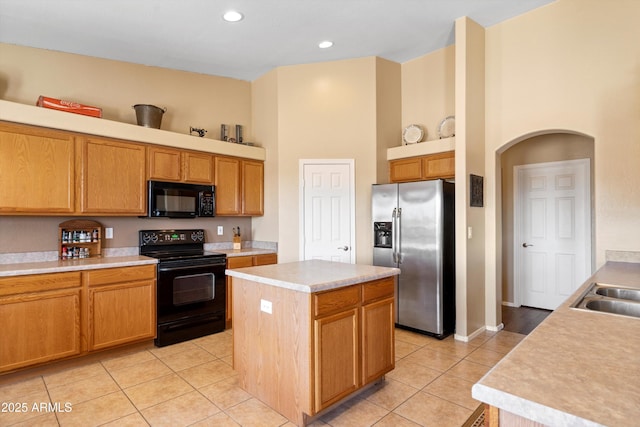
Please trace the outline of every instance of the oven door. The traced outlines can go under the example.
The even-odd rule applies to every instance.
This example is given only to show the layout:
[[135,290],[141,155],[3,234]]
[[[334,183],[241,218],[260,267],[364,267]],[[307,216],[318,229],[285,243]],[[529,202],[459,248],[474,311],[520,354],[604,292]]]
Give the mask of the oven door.
[[179,321],[207,317],[225,318],[226,294],[225,267],[226,263],[224,259],[209,260],[169,261],[158,263],[157,288],[157,309],[158,325]]

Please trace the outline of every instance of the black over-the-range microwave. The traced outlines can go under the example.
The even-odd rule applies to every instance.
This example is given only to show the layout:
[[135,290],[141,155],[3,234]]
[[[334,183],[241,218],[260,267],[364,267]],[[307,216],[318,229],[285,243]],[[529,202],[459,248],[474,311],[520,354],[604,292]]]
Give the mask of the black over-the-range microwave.
[[180,218],[215,217],[215,186],[211,185],[204,185],[148,180],[148,217]]

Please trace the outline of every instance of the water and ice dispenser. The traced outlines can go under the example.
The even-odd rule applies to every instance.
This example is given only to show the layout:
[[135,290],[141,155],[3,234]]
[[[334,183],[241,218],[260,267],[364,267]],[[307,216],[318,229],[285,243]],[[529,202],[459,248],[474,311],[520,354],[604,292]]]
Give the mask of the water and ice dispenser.
[[392,248],[392,222],[374,222],[374,247],[385,248]]

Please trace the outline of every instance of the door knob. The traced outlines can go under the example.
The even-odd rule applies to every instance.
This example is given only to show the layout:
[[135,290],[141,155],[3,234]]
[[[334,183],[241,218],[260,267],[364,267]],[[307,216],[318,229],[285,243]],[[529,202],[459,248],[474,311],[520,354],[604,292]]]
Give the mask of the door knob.
[[522,247],[526,248],[530,246],[535,246],[532,244],[524,243],[523,242]]
[[346,246],[344,246],[336,248],[344,251],[348,251],[349,249],[349,247],[345,245]]

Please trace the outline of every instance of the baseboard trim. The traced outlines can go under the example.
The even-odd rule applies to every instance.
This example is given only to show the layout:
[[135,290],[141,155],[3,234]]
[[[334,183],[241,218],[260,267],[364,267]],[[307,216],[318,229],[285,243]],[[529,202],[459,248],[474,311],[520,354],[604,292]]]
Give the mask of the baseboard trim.
[[498,332],[503,329],[504,329],[504,324],[502,323],[498,324],[500,325],[494,326],[486,326],[486,329],[489,331],[494,332]]
[[472,340],[481,334],[487,329],[484,325],[483,327],[479,328],[468,336],[464,336],[456,334],[454,335],[454,339],[458,340],[459,341],[468,342]]
[[520,307],[520,305],[513,302],[505,301],[503,301],[502,304],[503,306],[514,307]]

